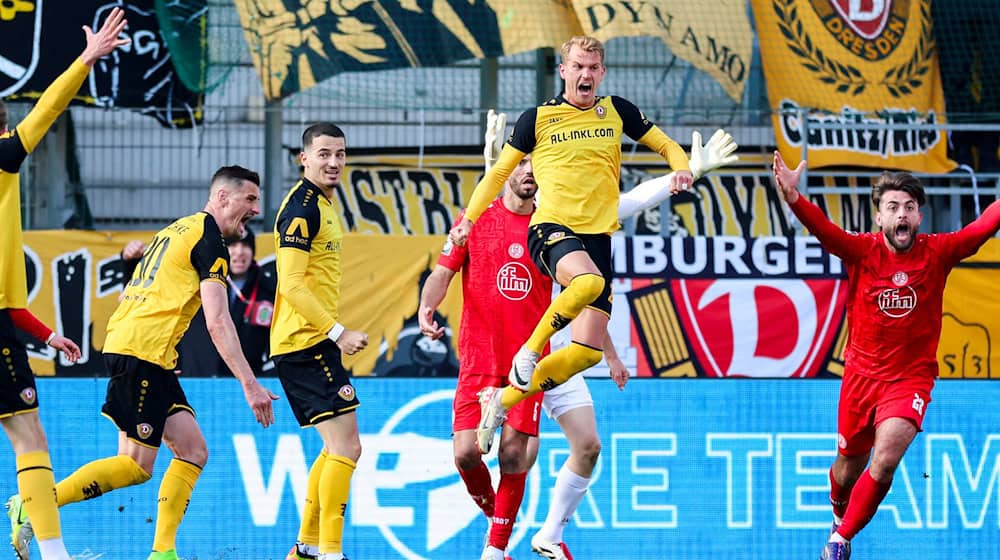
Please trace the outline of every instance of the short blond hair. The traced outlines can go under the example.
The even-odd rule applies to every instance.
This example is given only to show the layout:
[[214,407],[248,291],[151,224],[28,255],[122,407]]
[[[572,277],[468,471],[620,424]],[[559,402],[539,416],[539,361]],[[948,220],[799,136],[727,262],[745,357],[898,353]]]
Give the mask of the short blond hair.
[[561,61],[564,64],[573,46],[577,46],[582,50],[588,52],[597,52],[600,56],[602,66],[605,58],[605,49],[603,43],[599,40],[590,36],[574,36],[563,44],[560,49]]

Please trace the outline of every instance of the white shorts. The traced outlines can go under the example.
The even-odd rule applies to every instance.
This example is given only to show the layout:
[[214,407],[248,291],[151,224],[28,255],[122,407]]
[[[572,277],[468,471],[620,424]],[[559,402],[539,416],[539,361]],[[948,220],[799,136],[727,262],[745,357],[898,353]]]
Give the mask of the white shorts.
[[564,383],[544,392],[542,404],[544,410],[550,418],[557,419],[563,414],[573,409],[585,406],[593,406],[593,400],[583,375],[580,373],[573,376]]

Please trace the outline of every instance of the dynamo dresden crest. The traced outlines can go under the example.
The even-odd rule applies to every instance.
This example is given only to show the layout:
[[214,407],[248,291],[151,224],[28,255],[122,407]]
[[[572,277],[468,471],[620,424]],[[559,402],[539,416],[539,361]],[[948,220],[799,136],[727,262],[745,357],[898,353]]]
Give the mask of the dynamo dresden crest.
[[[0,44],[0,97],[5,97],[18,92],[21,88],[34,74],[40,58],[40,43],[43,0],[9,0],[0,2],[0,36],[5,38]],[[10,38],[18,38],[15,40],[6,40]]]
[[904,37],[910,12],[910,0],[810,0],[812,7],[821,20],[824,26],[846,50],[866,60],[873,61],[882,60],[894,52]]

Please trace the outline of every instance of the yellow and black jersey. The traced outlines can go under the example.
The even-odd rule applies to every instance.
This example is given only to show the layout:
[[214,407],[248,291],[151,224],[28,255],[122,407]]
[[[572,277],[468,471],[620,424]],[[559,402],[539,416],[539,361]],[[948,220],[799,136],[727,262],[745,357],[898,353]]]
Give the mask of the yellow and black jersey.
[[148,245],[131,279],[126,285],[121,301],[109,321],[104,352],[127,355],[156,364],[166,369],[174,369],[177,359],[176,347],[201,304],[200,284],[204,281],[214,281],[226,286],[229,269],[229,254],[217,223],[209,213],[199,212],[178,220],[158,232]]
[[688,169],[688,160],[681,147],[657,128],[631,102],[616,96],[599,97],[593,107],[581,110],[560,96],[521,114],[507,143],[519,152],[532,154],[533,172],[538,186],[538,207],[530,223],[554,223],[566,226],[577,233],[594,234],[615,232],[620,226],[617,215],[623,133],[663,155],[673,169]]
[[341,251],[343,236],[339,213],[319,188],[303,178],[288,193],[280,206],[275,224],[275,238],[278,284],[270,342],[271,355],[280,355],[309,348],[326,339],[327,333],[337,321],[341,276]]
[[78,60],[48,87],[29,114],[16,127],[0,136],[0,308],[27,308],[27,285],[21,225],[19,171],[24,160],[34,149],[55,120],[64,110],[87,76],[90,68]]

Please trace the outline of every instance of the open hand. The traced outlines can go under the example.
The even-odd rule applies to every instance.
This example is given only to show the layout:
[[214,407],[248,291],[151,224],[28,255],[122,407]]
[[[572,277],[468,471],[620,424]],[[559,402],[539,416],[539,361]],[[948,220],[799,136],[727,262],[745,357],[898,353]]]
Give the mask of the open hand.
[[80,58],[86,65],[91,66],[99,59],[109,54],[117,48],[131,43],[129,38],[118,38],[128,23],[124,16],[124,11],[117,6],[111,12],[101,27],[96,33],[88,26],[83,26],[86,38],[86,46]]
[[738,147],[731,134],[727,133],[723,129],[718,129],[703,147],[701,133],[697,130],[692,133],[692,145],[689,164],[693,175],[696,179],[714,170],[738,161],[739,157],[734,153]]
[[772,171],[775,184],[785,201],[790,204],[794,203],[798,198],[799,194],[797,188],[801,174],[807,168],[807,164],[806,160],[802,160],[794,170],[790,170],[786,165],[778,151],[774,151],[774,155]]

